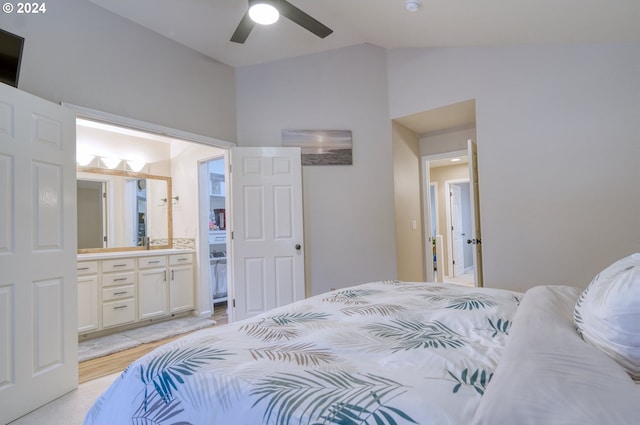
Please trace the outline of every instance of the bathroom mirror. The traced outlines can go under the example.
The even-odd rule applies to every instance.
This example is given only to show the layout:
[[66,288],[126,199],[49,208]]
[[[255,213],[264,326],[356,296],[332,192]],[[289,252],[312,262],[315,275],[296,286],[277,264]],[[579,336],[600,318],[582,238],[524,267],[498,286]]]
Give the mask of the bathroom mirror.
[[156,249],[172,248],[172,190],[170,177],[123,171],[84,167],[77,167],[78,243],[78,253]]

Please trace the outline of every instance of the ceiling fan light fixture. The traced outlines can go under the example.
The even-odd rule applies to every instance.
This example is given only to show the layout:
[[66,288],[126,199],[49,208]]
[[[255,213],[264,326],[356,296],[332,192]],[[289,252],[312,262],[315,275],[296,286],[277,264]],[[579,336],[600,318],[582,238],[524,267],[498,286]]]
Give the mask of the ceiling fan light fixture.
[[251,3],[248,13],[251,19],[255,22],[262,25],[270,25],[278,21],[280,14],[277,8],[273,4],[273,2],[267,1],[255,1]]

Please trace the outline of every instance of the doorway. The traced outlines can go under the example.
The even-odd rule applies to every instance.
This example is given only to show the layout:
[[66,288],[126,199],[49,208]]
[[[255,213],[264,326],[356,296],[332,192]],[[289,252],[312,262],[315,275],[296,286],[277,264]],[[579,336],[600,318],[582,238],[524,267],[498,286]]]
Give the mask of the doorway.
[[202,293],[207,293],[212,312],[227,310],[227,303],[230,291],[228,277],[227,235],[228,185],[227,165],[228,161],[225,155],[216,158],[204,160],[199,163],[199,194],[200,252],[208,252],[208,261],[202,258],[200,270]]
[[423,188],[430,188],[423,195],[424,222],[432,224],[425,227],[425,251],[426,255],[425,272],[428,281],[454,283],[469,286],[482,286],[481,268],[477,265],[480,258],[476,251],[481,247],[473,243],[479,239],[475,236],[479,231],[477,201],[477,195],[474,196],[472,176],[476,175],[472,152],[473,142],[469,141],[469,149],[450,152],[422,157]]
[[[65,103],[65,106],[75,111],[79,121],[89,122],[90,127],[84,126],[82,130],[77,132],[76,142],[78,161],[87,153],[105,158],[115,155],[121,158],[136,160],[140,172],[162,175],[171,175],[173,179],[173,196],[174,248],[194,248],[198,270],[195,274],[195,315],[207,316],[213,313],[209,295],[209,250],[205,240],[205,249],[200,249],[200,237],[198,230],[201,226],[198,214],[199,209],[198,186],[193,183],[198,181],[198,165],[200,161],[216,158],[224,158],[233,144],[224,141],[111,114]],[[100,129],[109,136],[101,138],[95,137]],[[200,264],[206,264],[206,276],[201,273]],[[134,161],[127,161],[127,167],[132,165]],[[208,224],[208,217],[203,225]],[[206,281],[206,285],[202,284],[201,280]]]
[[475,266],[471,244],[467,243],[468,237],[473,234],[472,223],[472,213],[469,178],[465,179],[445,181],[445,191],[448,195],[448,201],[446,211],[446,244],[447,248],[446,259],[448,273],[444,281],[469,286],[474,286],[475,282],[474,275]]

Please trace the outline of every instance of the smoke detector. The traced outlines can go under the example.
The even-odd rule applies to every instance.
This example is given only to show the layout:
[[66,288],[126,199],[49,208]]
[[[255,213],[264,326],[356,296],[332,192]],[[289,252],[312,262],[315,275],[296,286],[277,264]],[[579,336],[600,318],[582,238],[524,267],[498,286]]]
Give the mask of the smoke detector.
[[407,11],[412,13],[417,11],[421,8],[422,4],[420,0],[405,0],[405,6]]

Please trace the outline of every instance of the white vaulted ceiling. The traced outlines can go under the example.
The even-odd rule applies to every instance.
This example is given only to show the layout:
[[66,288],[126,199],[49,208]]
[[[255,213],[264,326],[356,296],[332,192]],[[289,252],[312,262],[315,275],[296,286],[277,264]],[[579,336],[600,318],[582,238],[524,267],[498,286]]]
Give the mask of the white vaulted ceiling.
[[254,28],[244,45],[228,41],[248,6],[245,0],[87,0],[232,67],[251,65],[358,44],[369,43],[385,48],[438,47],[523,44],[640,41],[640,0],[423,0],[419,11],[412,13],[405,11],[405,0],[288,0],[293,4],[335,31],[323,40],[283,17],[272,26]]

